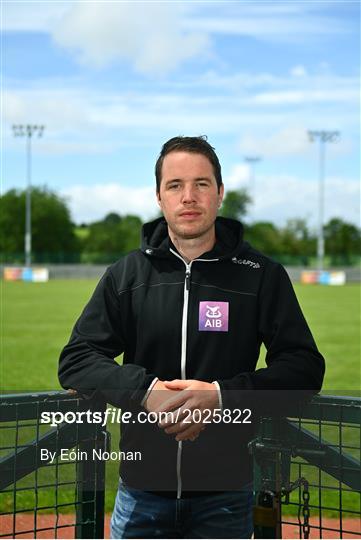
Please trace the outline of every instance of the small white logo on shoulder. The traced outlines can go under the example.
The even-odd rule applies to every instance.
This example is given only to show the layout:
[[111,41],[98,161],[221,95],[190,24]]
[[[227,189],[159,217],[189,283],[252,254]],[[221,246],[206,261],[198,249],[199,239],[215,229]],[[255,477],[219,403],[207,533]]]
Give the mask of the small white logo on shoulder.
[[255,269],[259,269],[260,268],[260,264],[256,262],[250,260],[242,259],[237,259],[235,256],[233,259],[232,257],[232,262],[236,264],[248,266],[251,268]]

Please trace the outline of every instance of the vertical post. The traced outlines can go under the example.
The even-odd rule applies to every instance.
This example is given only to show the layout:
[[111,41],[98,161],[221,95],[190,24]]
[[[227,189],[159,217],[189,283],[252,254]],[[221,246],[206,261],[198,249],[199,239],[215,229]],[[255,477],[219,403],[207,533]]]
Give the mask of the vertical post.
[[105,431],[101,431],[98,425],[92,424],[92,434],[87,440],[80,443],[78,448],[80,452],[84,452],[88,459],[82,460],[78,463],[77,474],[77,496],[76,519],[76,525],[75,538],[104,538],[104,515],[105,493],[105,461],[101,459],[96,459],[93,455],[93,449],[97,452],[107,450],[109,443],[109,434]]
[[249,173],[250,186],[251,196],[253,196],[255,200],[256,190],[255,179],[255,175],[254,166],[252,162],[249,165],[249,169],[250,175]]
[[324,267],[324,233],[323,229],[324,219],[324,191],[325,169],[325,141],[321,136],[319,143],[319,218],[318,229],[317,250],[318,270],[322,271]]
[[255,493],[254,514],[254,538],[267,538],[278,539],[282,537],[282,527],[281,504],[280,496],[281,488],[280,454],[279,451],[270,450],[266,448],[263,442],[263,437],[272,438],[275,429],[278,429],[274,425],[274,419],[270,418],[262,418],[258,430],[258,434],[256,439],[249,444],[250,450],[253,455],[254,489]]
[[324,189],[325,179],[325,142],[337,142],[340,136],[340,131],[313,131],[309,130],[308,132],[309,140],[314,143],[316,139],[319,139],[319,201],[318,222],[317,245],[317,262],[318,270],[322,272],[324,265],[324,258],[325,254],[323,225],[324,223],[324,195],[325,187]]
[[27,126],[27,178],[26,201],[25,231],[25,266],[30,268],[31,264],[31,255],[32,247],[31,243],[32,238],[31,223],[31,146],[32,130]]
[[31,266],[32,252],[32,238],[31,215],[31,168],[32,164],[31,157],[31,149],[32,151],[31,141],[33,134],[37,133],[39,138],[42,136],[44,129],[44,125],[23,125],[12,125],[15,137],[26,137],[26,176],[27,178],[25,210],[25,230],[24,241],[25,263],[26,268]]

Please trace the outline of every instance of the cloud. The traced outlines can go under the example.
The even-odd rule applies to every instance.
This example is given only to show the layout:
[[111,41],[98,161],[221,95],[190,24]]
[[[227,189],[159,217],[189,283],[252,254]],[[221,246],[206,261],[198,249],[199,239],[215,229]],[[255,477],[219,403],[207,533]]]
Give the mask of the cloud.
[[162,74],[170,72],[187,60],[211,57],[212,51],[212,39],[220,35],[231,35],[251,37],[258,40],[285,43],[312,41],[336,37],[349,31],[349,26],[343,18],[336,17],[332,11],[319,4],[315,6],[310,3],[284,4],[260,3],[222,3],[207,4],[187,2],[117,2],[95,1],[19,2],[14,0],[3,5],[3,31],[25,31],[49,33],[57,45],[70,51],[80,61],[94,67],[100,67],[121,61],[130,63],[135,70],[143,74]]
[[290,73],[292,76],[297,77],[303,77],[308,73],[303,65],[298,65],[291,68]]
[[[106,22],[119,22],[119,13],[123,13],[119,30],[127,30],[123,22],[129,22],[137,32],[144,27],[141,19],[147,19],[144,24],[151,32],[153,27],[168,31],[165,25],[158,26],[157,18],[173,22],[180,31],[206,32],[208,34],[222,34],[249,35],[263,39],[276,39],[281,41],[293,34],[301,34],[318,36],[348,32],[342,19],[334,15],[327,5],[323,6],[319,3],[302,2],[292,3],[210,3],[204,4],[195,2],[180,6],[178,2],[154,2],[150,1],[134,2],[113,2],[98,0],[85,2],[68,0],[46,1],[48,2],[12,0],[4,3],[3,10],[3,31],[32,31],[51,32],[64,21],[68,20],[71,14],[77,17],[79,27],[95,24],[94,15],[98,16],[99,26]],[[94,3],[95,9],[83,9],[81,3],[89,6]],[[124,9],[117,10],[117,4],[126,4]]]
[[[230,181],[233,189],[244,187],[253,192],[253,203],[247,221],[272,221],[279,225],[285,224],[286,220],[298,217],[306,219],[312,228],[317,226],[318,206],[318,183],[291,175],[270,175],[258,174],[256,169],[255,184],[251,187],[249,177],[241,173],[238,178],[238,185],[235,181],[237,174],[237,170],[242,171],[244,164],[237,164],[234,168],[229,177],[225,179],[225,187]],[[357,180],[348,178],[328,177],[325,183],[325,195],[324,204],[325,214],[324,218],[325,222],[334,217],[340,217],[346,221],[360,224],[360,186]]]
[[245,187],[249,188],[250,171],[250,167],[246,164],[236,164],[232,169],[230,173],[227,177],[225,181],[225,186],[226,190],[232,190],[237,189],[240,187]]
[[[248,220],[266,221],[272,221],[279,225],[285,224],[286,220],[298,217],[307,219],[311,227],[316,227],[318,206],[318,184],[293,175],[266,176],[256,172],[256,180],[254,196],[255,203],[251,206]],[[120,214],[135,214],[141,216],[146,221],[156,216],[159,209],[156,203],[154,187],[129,187],[114,182],[89,186],[79,184],[62,190],[61,194],[67,198],[73,220],[78,223],[94,221],[103,218],[108,212],[116,212]],[[325,223],[332,217],[338,216],[347,221],[359,224],[360,207],[359,203],[360,187],[357,180],[330,177],[325,180]],[[249,170],[246,164],[236,164],[231,172],[225,179],[225,186],[229,189],[236,189],[242,187],[250,188]]]
[[4,92],[3,100],[4,106],[4,119],[7,124],[38,122],[47,125],[47,137],[52,136],[64,142],[71,134],[74,138],[104,140],[114,140],[114,132],[118,131],[118,140],[128,139],[133,135],[156,133],[192,133],[196,135],[204,133],[222,134],[239,133],[240,128],[245,125],[262,126],[279,122],[279,115],[277,111],[258,113],[241,109],[239,100],[226,100],[220,96],[195,96],[158,93],[145,95],[139,94],[105,94],[93,92],[64,89],[54,90],[14,90]]
[[[274,132],[267,136],[247,135],[243,136],[239,143],[239,148],[242,153],[253,155],[261,155],[262,157],[271,158],[289,156],[305,156],[314,154],[315,150],[311,144],[308,135],[308,130],[302,125],[296,126],[288,126]],[[333,155],[343,155],[352,152],[352,144],[349,138],[342,139],[328,148],[327,153]]]
[[338,90],[355,91],[359,88],[360,80],[358,76],[343,75],[339,75],[333,72],[327,67],[325,63],[321,64],[308,71],[301,65],[293,66],[290,70],[290,74],[275,74],[271,72],[249,72],[232,70],[229,74],[221,73],[213,69],[199,74],[182,82],[184,87],[191,86],[203,86],[226,89],[233,92],[243,90],[253,91],[262,89],[277,90],[315,90],[330,91],[332,96],[332,90]]
[[303,90],[297,90],[285,91],[281,90],[276,92],[265,92],[254,95],[250,101],[255,105],[269,106],[282,105],[292,105],[312,103],[340,103],[351,102],[355,103],[359,96],[359,92],[358,89],[348,89],[343,88],[337,89],[333,88],[329,89],[318,89],[306,88]]
[[259,137],[252,135],[246,135],[241,138],[239,145],[240,150],[245,154],[251,154],[249,155],[260,154],[265,157],[273,157],[289,155],[306,155],[310,150],[310,144],[308,139],[307,132],[304,127],[301,126],[285,127],[269,136]]
[[54,156],[59,155],[77,155],[75,156],[86,155],[93,156],[98,154],[109,154],[118,150],[120,145],[111,142],[101,141],[57,141],[56,140],[48,142],[42,138],[37,144],[36,148],[38,153],[44,155],[50,155]]
[[[114,139],[114,131],[123,131],[119,138],[154,132],[163,134],[171,132],[186,133],[232,134],[238,138],[241,132],[257,133],[261,128],[264,133],[279,131],[285,126],[297,126],[286,128],[292,131],[277,136],[282,138],[281,144],[273,140],[276,135],[272,135],[271,141],[262,144],[266,153],[277,151],[286,142],[285,148],[298,147],[301,152],[305,142],[300,141],[300,131],[320,124],[326,129],[337,129],[358,132],[358,122],[357,109],[359,97],[359,80],[355,77],[340,76],[335,74],[307,74],[301,77],[289,76],[276,76],[269,73],[253,74],[240,72],[227,76],[220,75],[214,71],[184,79],[180,84],[170,82],[148,86],[147,90],[115,91],[82,88],[74,83],[67,86],[58,81],[56,86],[50,82],[45,91],[44,82],[22,89],[8,87],[3,93],[3,109],[5,122],[9,124],[16,123],[39,122],[47,125],[47,140],[50,135],[69,139],[69,134],[86,140],[96,135],[98,139]],[[244,144],[251,153],[255,144],[248,138]]]
[[348,29],[347,25],[339,18],[333,16],[318,4],[316,10],[310,3],[300,2],[295,5],[272,5],[272,3],[238,3],[236,7],[231,5],[225,11],[223,3],[209,9],[206,16],[198,10],[198,14],[191,16],[183,22],[189,29],[207,33],[211,35],[221,34],[226,35],[249,36],[259,40],[283,43],[301,43],[306,39],[314,41],[346,33]]
[[5,121],[10,124],[15,123],[40,123],[47,124],[52,130],[65,133],[77,129],[85,130],[90,127],[91,119],[91,110],[89,100],[85,94],[77,89],[64,88],[62,89],[30,89],[23,90],[4,90],[2,95],[3,99],[3,111]]
[[155,3],[109,3],[105,5],[101,2],[74,3],[53,29],[52,36],[57,44],[75,52],[78,60],[91,66],[102,67],[119,60],[129,62],[136,71],[145,74],[161,74],[174,70],[183,62],[207,53],[210,43],[206,34],[201,32],[192,32],[182,28],[180,22],[186,9],[179,4]]
[[155,187],[131,187],[122,185],[118,183],[105,183],[88,186],[89,185],[77,185],[61,190],[60,194],[67,199],[73,220],[78,223],[95,221],[104,218],[105,215],[111,212],[115,212],[122,215],[127,214],[133,214],[141,216],[144,220],[152,218],[157,215],[159,208],[156,202],[155,191]]
[[54,2],[50,1],[45,2],[21,1],[13,0],[9,2],[3,2],[2,11],[2,31],[49,32],[55,21],[59,21],[69,9],[69,3],[58,1]]

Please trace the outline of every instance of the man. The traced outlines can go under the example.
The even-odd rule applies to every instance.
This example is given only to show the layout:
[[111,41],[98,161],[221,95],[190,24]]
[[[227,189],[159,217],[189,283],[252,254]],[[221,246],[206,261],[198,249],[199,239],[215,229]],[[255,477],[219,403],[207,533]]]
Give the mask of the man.
[[[219,161],[213,149],[204,137],[175,137],[164,144],[156,165],[156,196],[164,217],[143,226],[142,248],[124,257],[108,269],[74,328],[70,341],[61,354],[59,376],[62,385],[85,393],[94,392],[110,403],[132,412],[135,419],[140,410],[160,413],[171,412],[173,416],[160,418],[159,424],[149,423],[122,425],[121,450],[142,450],[142,463],[122,462],[121,481],[112,518],[112,536],[119,538],[249,538],[252,533],[252,509],[251,466],[246,444],[252,436],[252,408],[261,405],[257,390],[319,390],[323,380],[324,363],[301,312],[287,274],[281,266],[254,250],[243,240],[242,227],[237,221],[216,217],[224,192]],[[255,370],[262,341],[267,347],[267,368]],[[119,366],[113,359],[124,351],[123,365]]]

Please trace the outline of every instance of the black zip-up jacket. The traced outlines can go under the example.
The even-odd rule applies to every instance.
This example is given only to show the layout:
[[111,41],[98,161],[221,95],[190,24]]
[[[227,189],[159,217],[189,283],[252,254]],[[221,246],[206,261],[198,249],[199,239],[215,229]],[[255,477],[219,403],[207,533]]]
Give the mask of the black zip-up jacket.
[[[84,394],[95,393],[111,404],[136,413],[149,386],[156,376],[161,380],[186,378],[219,383],[223,409],[234,409],[248,404],[269,406],[257,391],[293,391],[298,390],[316,392],[321,388],[324,371],[324,361],[316,346],[298,303],[288,276],[283,267],[250,247],[243,239],[242,225],[235,220],[216,218],[216,247],[187,265],[170,242],[165,221],[161,218],[143,226],[142,249],[134,251],[110,266],[100,281],[74,328],[70,340],[60,355],[59,379],[63,387],[75,389]],[[237,489],[250,479],[250,465],[246,443],[252,435],[252,426],[231,423],[227,426],[213,423],[193,442],[178,443],[154,424],[122,425],[122,451],[142,451],[142,462],[123,461],[121,472],[123,480],[131,486],[152,490],[190,490]],[[267,349],[266,368],[255,370],[262,341]],[[113,359],[124,352],[122,366]]]

